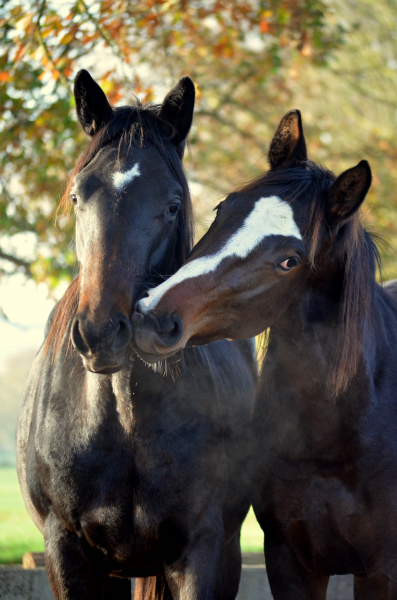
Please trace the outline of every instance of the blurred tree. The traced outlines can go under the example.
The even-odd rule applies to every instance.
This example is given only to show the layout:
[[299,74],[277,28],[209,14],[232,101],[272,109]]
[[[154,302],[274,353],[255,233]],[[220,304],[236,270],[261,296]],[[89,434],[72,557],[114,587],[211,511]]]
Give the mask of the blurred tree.
[[337,173],[364,158],[370,162],[373,175],[373,182],[363,209],[365,224],[371,230],[381,235],[385,242],[380,248],[383,261],[382,271],[384,280],[397,277],[397,147],[395,141],[397,121],[397,0],[363,0],[358,3],[353,0],[332,0],[327,18],[330,22],[338,23],[344,28],[344,43],[334,50],[327,63],[327,69],[319,69],[309,64],[302,69],[289,68],[289,90],[293,103],[302,110],[310,157],[326,165]]
[[36,354],[38,349],[23,349],[18,353],[8,358],[4,365],[4,369],[0,374],[0,395],[1,399],[0,408],[0,465],[10,462],[15,463],[15,433],[18,410],[21,402],[22,393],[29,370]]
[[22,271],[39,281],[44,280],[54,287],[60,279],[72,276],[75,259],[70,243],[73,223],[62,223],[63,228],[55,227],[51,219],[68,175],[85,143],[74,116],[71,88],[74,75],[80,67],[89,68],[113,103],[127,101],[132,92],[145,101],[159,99],[183,74],[189,74],[196,83],[198,95],[195,123],[191,138],[192,151],[186,162],[189,178],[193,183],[200,234],[208,218],[208,211],[216,197],[257,173],[256,162],[266,151],[269,133],[267,122],[274,111],[280,117],[290,96],[288,68],[302,69],[309,64],[324,65],[328,55],[340,42],[341,27],[327,19],[326,6],[322,0],[104,0],[74,0],[60,3],[53,0],[5,0],[0,7],[1,44],[3,51],[0,61],[0,174],[0,265],[2,272]]
[[374,171],[374,183],[366,207],[366,222],[379,231],[392,246],[384,251],[386,276],[395,276],[397,265],[394,250],[397,246],[397,151],[393,140],[397,116],[397,92],[396,0],[330,0],[150,0],[71,0],[60,3],[53,0],[6,0],[0,7],[1,40],[4,51],[0,59],[0,105],[3,109],[0,122],[0,267],[3,272],[21,271],[54,287],[61,278],[71,278],[76,260],[71,245],[73,220],[56,227],[52,218],[66,179],[85,143],[75,120],[71,90],[73,77],[79,68],[87,67],[99,81],[112,103],[125,103],[133,92],[146,101],[162,98],[179,77],[188,73],[197,85],[197,104],[190,151],[185,162],[195,201],[199,237],[213,218],[209,211],[223,194],[267,168],[265,157],[270,137],[283,113],[296,106],[302,110],[310,157],[339,171],[367,157]]

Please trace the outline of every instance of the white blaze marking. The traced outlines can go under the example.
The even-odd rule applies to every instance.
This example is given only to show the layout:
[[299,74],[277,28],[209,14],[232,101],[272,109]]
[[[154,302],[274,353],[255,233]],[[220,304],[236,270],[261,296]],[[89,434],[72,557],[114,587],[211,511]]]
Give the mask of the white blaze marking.
[[198,258],[188,263],[163,283],[149,292],[149,296],[140,301],[141,306],[147,310],[153,310],[161,298],[169,289],[187,279],[201,276],[215,270],[224,258],[233,256],[244,258],[257,247],[264,238],[273,235],[291,236],[302,240],[301,234],[295,222],[291,206],[276,196],[272,196],[259,199],[239,230],[232,235],[223,248],[213,255]]
[[134,178],[140,176],[139,163],[136,163],[132,168],[127,171],[123,173],[119,171],[112,174],[113,183],[118,192],[122,192],[126,185],[131,182]]

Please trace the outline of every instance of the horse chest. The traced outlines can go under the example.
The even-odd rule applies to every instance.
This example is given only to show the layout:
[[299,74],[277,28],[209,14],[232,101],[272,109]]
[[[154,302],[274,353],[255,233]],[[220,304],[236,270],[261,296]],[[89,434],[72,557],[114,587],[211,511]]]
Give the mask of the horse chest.
[[[64,444],[54,441],[46,450],[44,457],[39,457],[39,462],[45,462],[45,469],[47,473],[47,482],[51,488],[49,495],[64,506],[66,497],[70,497],[71,507],[74,513],[74,502],[80,507],[82,497],[87,496],[93,505],[100,503],[106,504],[113,499],[118,502],[124,497],[128,495],[128,504],[138,499],[144,504],[150,501],[150,506],[156,506],[155,497],[161,489],[163,503],[169,500],[183,488],[192,484],[196,470],[195,457],[199,449],[194,435],[178,435],[178,430],[171,433],[163,431],[147,431],[145,437],[137,436],[123,440],[112,434],[110,426],[107,437],[90,438],[90,444],[81,446],[70,444],[65,448]],[[174,453],[177,447],[181,451]],[[175,437],[179,438],[176,446]]]
[[[64,523],[106,556],[111,557],[119,564],[127,563],[138,568],[157,563],[161,527],[166,520],[176,515],[181,522],[196,510],[200,510],[199,501],[193,509],[189,498],[197,498],[202,487],[201,479],[205,472],[207,454],[205,448],[211,437],[211,428],[206,419],[192,418],[189,424],[180,421],[171,413],[158,420],[154,415],[150,420],[141,419],[127,432],[117,411],[112,415],[106,414],[106,418],[93,420],[90,427],[69,426],[50,414],[43,424],[46,430],[46,437],[39,428],[38,438],[46,440],[36,453],[36,468],[31,470],[39,473],[40,487]],[[211,484],[207,487],[211,493]]]
[[361,505],[356,490],[362,447],[356,423],[346,417],[336,404],[325,405],[320,397],[308,398],[307,405],[279,390],[271,389],[257,404],[254,421],[256,430],[256,495],[254,507],[261,523],[266,527],[270,523],[293,547],[296,553],[309,570],[316,572],[335,573],[351,572],[362,573],[363,565],[354,546]]
[[261,498],[254,501],[254,506],[262,525],[273,527],[294,549],[301,562],[312,572],[333,574],[354,573],[358,575],[366,572],[355,546],[357,531],[361,517],[361,508],[359,500],[352,489],[338,477],[332,475],[324,476],[313,472],[302,464],[300,473],[287,467],[282,470],[273,473],[261,490]]
[[[296,494],[300,499],[300,508],[292,506],[285,508],[283,515],[279,514],[278,519],[284,523],[284,532],[297,553],[308,566],[317,571],[333,573],[349,573],[364,574],[365,570],[355,545],[357,538],[357,531],[361,518],[361,509],[359,500],[353,491],[337,477],[324,477],[318,476],[310,478],[310,483],[300,489],[299,483],[296,487]],[[276,491],[276,497],[280,495]]]

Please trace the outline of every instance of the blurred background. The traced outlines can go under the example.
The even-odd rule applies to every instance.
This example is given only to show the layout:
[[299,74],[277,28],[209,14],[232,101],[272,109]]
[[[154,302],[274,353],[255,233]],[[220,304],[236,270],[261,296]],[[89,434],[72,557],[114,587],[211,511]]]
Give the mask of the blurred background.
[[[213,219],[212,209],[226,193],[267,169],[266,155],[270,139],[282,115],[293,107],[301,109],[310,158],[338,173],[365,158],[370,162],[374,181],[362,211],[366,226],[382,236],[383,279],[397,278],[397,147],[394,140],[397,120],[397,2],[393,0],[145,0],[62,1],[50,0],[3,0],[0,4],[0,420],[0,562],[19,562],[24,551],[41,550],[41,538],[27,515],[16,483],[14,448],[15,422],[26,374],[42,339],[46,317],[77,271],[73,242],[73,219],[55,218],[55,211],[70,173],[86,141],[76,122],[72,93],[73,79],[79,69],[88,68],[114,104],[125,104],[135,93],[141,100],[159,102],[182,75],[188,75],[195,81],[197,96],[195,115],[185,166],[194,201],[197,240],[201,237]],[[242,538],[244,550],[261,550],[262,536],[251,515]]]

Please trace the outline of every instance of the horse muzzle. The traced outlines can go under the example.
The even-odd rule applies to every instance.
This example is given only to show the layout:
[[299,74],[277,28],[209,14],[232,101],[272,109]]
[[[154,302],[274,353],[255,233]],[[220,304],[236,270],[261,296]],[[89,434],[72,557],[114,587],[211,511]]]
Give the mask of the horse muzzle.
[[184,331],[182,321],[177,315],[173,314],[167,315],[160,318],[150,312],[144,313],[140,312],[140,305],[138,303],[132,317],[132,321],[134,332],[134,347],[136,351],[146,362],[153,363],[172,356],[179,350],[184,347],[183,335]]
[[98,323],[89,318],[85,312],[78,312],[74,318],[71,330],[71,340],[74,347],[80,354],[85,368],[93,373],[110,374],[118,371],[124,366],[126,355],[126,349],[130,345],[132,338],[132,328],[128,319],[121,313],[115,314],[111,318],[104,322]]

